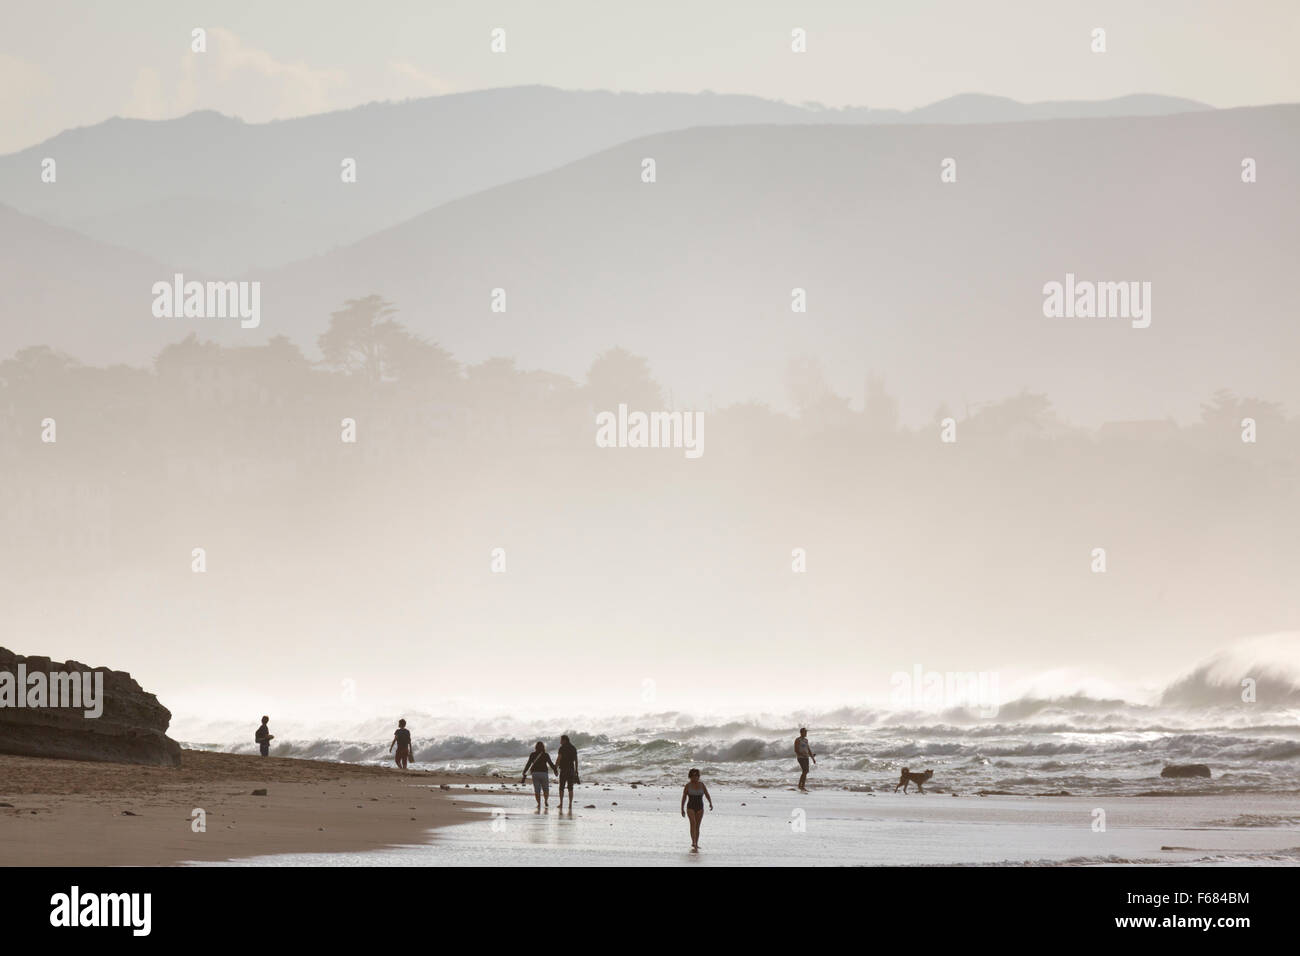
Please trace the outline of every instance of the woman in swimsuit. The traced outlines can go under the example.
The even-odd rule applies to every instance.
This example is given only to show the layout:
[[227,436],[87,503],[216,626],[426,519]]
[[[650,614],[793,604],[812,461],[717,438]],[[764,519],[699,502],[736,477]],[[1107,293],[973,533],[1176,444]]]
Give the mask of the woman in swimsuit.
[[535,750],[529,757],[521,777],[522,784],[530,772],[532,773],[535,796],[537,803],[537,811],[541,813],[543,795],[545,796],[547,807],[549,811],[549,780],[548,769],[557,770],[556,766],[548,754],[542,741],[538,741],[535,746]]
[[699,769],[690,769],[688,776],[688,783],[684,786],[681,799],[682,815],[689,818],[693,850],[698,850],[700,826],[704,811],[704,800],[708,800],[710,810],[714,810],[708,788],[701,782]]

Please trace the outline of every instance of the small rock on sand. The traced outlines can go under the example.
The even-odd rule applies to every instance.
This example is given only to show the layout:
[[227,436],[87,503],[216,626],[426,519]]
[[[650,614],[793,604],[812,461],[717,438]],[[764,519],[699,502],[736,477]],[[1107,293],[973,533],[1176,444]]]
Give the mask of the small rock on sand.
[[258,796],[264,796],[268,795],[268,790],[264,788],[259,788],[261,789],[256,789],[251,792],[251,795]]

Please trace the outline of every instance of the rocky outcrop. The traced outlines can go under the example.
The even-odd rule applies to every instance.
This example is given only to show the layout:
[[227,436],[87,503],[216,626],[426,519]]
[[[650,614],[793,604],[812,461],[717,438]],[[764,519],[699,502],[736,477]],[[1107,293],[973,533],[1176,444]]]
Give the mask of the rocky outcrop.
[[24,657],[0,647],[0,753],[27,756],[171,766],[181,765],[180,746],[165,735],[172,715],[153,695],[144,691],[128,673],[90,667],[75,661],[54,662],[44,657]]
[[1210,768],[1203,764],[1190,764],[1188,765],[1168,765],[1163,768],[1161,774],[1162,778],[1211,778]]

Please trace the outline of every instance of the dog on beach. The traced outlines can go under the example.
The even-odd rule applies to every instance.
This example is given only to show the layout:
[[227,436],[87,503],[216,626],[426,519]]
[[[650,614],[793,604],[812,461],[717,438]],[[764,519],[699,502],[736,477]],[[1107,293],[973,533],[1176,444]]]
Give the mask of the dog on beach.
[[929,781],[933,776],[933,770],[927,770],[923,773],[912,773],[909,768],[903,768],[899,781],[895,788],[895,793],[901,785],[904,789],[904,793],[907,793],[909,784],[916,783],[919,792],[923,793],[923,783]]

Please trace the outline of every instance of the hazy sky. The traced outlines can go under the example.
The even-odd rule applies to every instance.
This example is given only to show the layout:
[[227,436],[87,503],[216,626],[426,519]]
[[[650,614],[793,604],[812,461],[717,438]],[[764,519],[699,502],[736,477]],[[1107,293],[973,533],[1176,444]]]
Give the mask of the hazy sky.
[[[39,4],[9,5],[0,39],[0,153],[26,148],[68,128],[93,124],[115,115],[161,119],[208,108],[257,122],[349,107],[367,102],[522,84],[543,84],[576,89],[745,93],[787,101],[909,109],[963,92],[984,92],[1022,100],[1101,99],[1140,92],[1185,96],[1220,107],[1300,101],[1300,75],[1294,55],[1300,44],[1300,5],[1291,0],[1151,0],[1131,2],[916,0],[909,2],[726,0],[705,3],[664,0],[643,4],[582,0],[504,2],[428,0],[363,4],[338,0],[263,2],[148,0],[125,5],[48,0]],[[800,57],[789,52],[793,27],[808,30],[808,52]],[[189,51],[194,27],[208,29],[208,51],[200,56]],[[1094,27],[1106,29],[1108,52],[1099,56],[1088,49]],[[506,29],[507,53],[490,53],[490,30]]]
[[[21,635],[20,650],[129,669],[179,713],[306,710],[356,684],[359,700],[386,709],[457,699],[504,711],[563,697],[562,706],[628,712],[701,706],[831,706],[888,691],[891,674],[908,667],[1002,673],[1007,683],[1051,673],[1054,691],[1077,687],[1077,675],[1159,684],[1240,636],[1295,629],[1296,546],[1276,528],[1291,500],[1280,469],[1288,452],[1265,431],[1258,473],[1226,455],[1194,458],[1180,446],[1096,453],[1005,459],[999,445],[959,466],[812,441],[752,455],[742,425],[709,424],[720,450],[685,478],[669,463],[534,452],[528,442],[437,447],[459,470],[419,457],[357,473],[336,440],[299,456],[297,440],[323,426],[309,401],[299,419],[257,414],[245,448],[203,416],[147,428],[112,469],[96,463],[103,495],[64,513],[58,536],[41,526],[49,511],[9,509],[36,543],[115,535],[105,571],[31,565],[0,579],[0,634]],[[316,332],[359,276],[360,292],[406,290],[402,320],[448,298],[512,256],[511,301],[532,283],[540,315],[607,332],[619,314],[638,341],[593,341],[589,352],[535,324],[587,367],[599,348],[662,341],[661,317],[721,312],[746,332],[786,309],[788,254],[830,291],[863,252],[883,249],[902,291],[890,298],[847,281],[823,297],[868,330],[859,338],[825,338],[817,320],[786,338],[833,355],[841,340],[840,391],[856,398],[872,362],[890,362],[888,388],[907,399],[936,355],[954,355],[951,403],[1013,395],[1048,340],[1039,289],[1081,261],[1120,270],[1101,279],[1169,278],[1156,298],[1207,323],[1247,297],[1260,324],[1240,333],[1249,350],[1176,353],[1177,334],[1211,326],[1167,323],[1127,351],[1075,349],[1076,395],[1098,407],[1124,369],[1169,364],[1207,397],[1223,384],[1272,400],[1257,384],[1279,364],[1267,302],[1294,242],[1279,212],[1295,206],[1286,174],[1245,189],[1238,177],[1241,155],[1285,155],[1290,116],[1259,119],[1247,146],[1161,125],[1199,148],[1172,182],[1196,183],[1195,204],[1156,189],[1131,214],[1174,209],[1155,228],[1079,204],[1107,192],[1061,189],[1063,163],[964,165],[984,187],[966,220],[897,204],[862,228],[879,196],[860,181],[881,169],[891,198],[911,155],[947,156],[916,127],[882,165],[868,138],[824,163],[806,223],[784,220],[810,154],[755,146],[772,175],[719,188],[737,142],[677,137],[703,173],[657,206],[617,199],[643,184],[574,167],[542,184],[553,205],[514,201],[540,192],[499,190],[374,248],[397,250],[333,275],[313,265],[292,288],[310,290]],[[371,3],[144,0],[127,3],[9,3],[0,37],[0,153],[114,116],[163,119],[206,108],[259,123],[387,100],[536,83],[572,89],[741,93],[788,101],[908,109],[970,91],[1035,101],[1166,93],[1225,107],[1300,101],[1298,0],[1001,0],[691,0],[553,0]],[[1144,165],[1089,132],[929,131],[968,144],[972,157],[1070,152],[1116,197],[1140,196]],[[1006,388],[962,385],[969,358],[955,346],[997,333]],[[32,493],[77,487],[94,458],[87,443],[61,472],[42,458],[19,476]],[[88,287],[91,274],[26,239],[12,245],[57,286]],[[1096,417],[1147,420],[1173,413],[1155,372],[1124,393],[1143,399]],[[703,334],[667,340],[698,383],[716,379],[720,352],[696,348]],[[470,234],[463,284],[432,281],[431,253]],[[37,297],[42,328],[104,329],[102,309],[57,313]],[[237,202],[224,219],[205,206],[187,222],[197,234],[250,229]],[[1008,234],[1033,239],[1021,263],[983,239],[990,208]],[[633,240],[595,244],[612,208],[645,216]],[[678,210],[718,210],[719,229],[684,237]],[[98,431],[75,420],[91,398],[59,415],[65,449]],[[519,324],[466,339],[520,350]],[[1091,548],[1105,545],[1116,564],[1103,580],[1089,568]],[[737,226],[754,207],[784,238]],[[189,562],[194,547],[210,548],[212,567],[196,577]],[[942,319],[956,314],[974,331],[950,342]],[[488,568],[496,546],[511,550],[508,578]],[[814,556],[806,578],[789,567],[794,547]],[[893,353],[867,338],[905,328]],[[790,53],[794,27],[808,30],[808,54]],[[490,52],[492,28],[506,30],[507,53]],[[782,381],[775,348],[757,366]],[[193,28],[207,30],[207,52],[190,52]],[[194,452],[172,448],[184,428],[193,428]],[[1107,53],[1090,52],[1096,27],[1106,30]],[[727,249],[725,268],[696,251]],[[952,271],[936,249],[969,258]],[[476,155],[461,137],[446,152]],[[656,300],[661,275],[677,283]],[[590,432],[571,438],[592,453]]]

